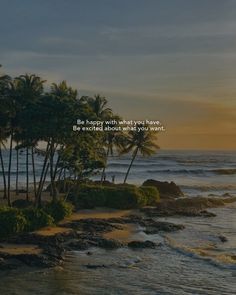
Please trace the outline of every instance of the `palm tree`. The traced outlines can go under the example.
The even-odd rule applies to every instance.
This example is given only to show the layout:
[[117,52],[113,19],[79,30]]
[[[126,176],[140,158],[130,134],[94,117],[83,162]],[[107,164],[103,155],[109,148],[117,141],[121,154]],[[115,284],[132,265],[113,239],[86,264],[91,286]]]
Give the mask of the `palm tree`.
[[4,163],[2,152],[2,145],[5,149],[6,148],[5,145],[4,141],[6,141],[7,136],[4,134],[2,129],[0,127],[0,157],[1,167],[3,179],[4,189],[4,193],[3,198],[6,199],[7,197],[7,188],[6,177]]
[[18,187],[19,171],[19,153],[18,142],[16,142],[16,148],[15,146],[16,154],[16,195],[20,194],[19,193]]
[[145,127],[142,125],[138,125],[136,130],[129,131],[126,140],[126,146],[121,153],[122,154],[128,153],[132,151],[132,158],[129,166],[124,179],[124,183],[126,183],[130,170],[136,157],[138,153],[145,157],[153,155],[159,148],[155,141],[156,139],[156,133],[153,132],[146,128],[143,129],[145,130],[138,131],[138,127]]
[[[105,133],[104,131],[103,143],[104,141],[104,146],[106,149],[106,162],[110,154],[112,157],[114,153],[114,149],[119,153],[125,148],[125,144],[126,140],[125,134],[121,131],[106,131]],[[117,121],[117,122],[121,120],[121,118],[120,117],[116,115],[111,115],[113,116],[108,117],[106,121],[108,122]],[[104,178],[106,167],[106,165],[105,165],[102,171],[101,176],[101,183]],[[106,123],[106,127],[114,127],[114,124],[112,124]]]
[[[18,94],[18,98],[21,105],[21,111],[18,117],[19,128],[15,133],[15,137],[22,143],[21,145],[25,148],[26,152],[26,198],[28,201],[29,197],[29,150],[31,149],[32,154],[32,158],[33,172],[35,173],[34,169],[34,157],[33,148],[37,143],[37,139],[35,139],[36,134],[35,134],[34,118],[32,118],[32,106],[35,110],[35,106],[38,102],[43,92],[43,84],[46,82],[39,77],[33,74],[24,74],[26,75],[21,75],[15,79],[16,81],[16,90]],[[34,175],[34,190],[35,188],[35,174]],[[30,122],[29,118],[34,120],[31,121]]]
[[19,106],[17,99],[16,85],[15,80],[10,80],[12,79],[8,78],[5,84],[5,87],[4,96],[2,96],[2,103],[3,107],[5,110],[5,115],[7,116],[9,133],[10,140],[9,155],[8,167],[7,188],[7,198],[8,206],[11,206],[10,190],[11,184],[11,171],[12,159],[13,141],[14,131],[16,127],[16,118]]
[[68,141],[73,131],[71,127],[78,118],[77,112],[78,106],[77,91],[67,85],[66,80],[58,84],[52,84],[50,92],[42,96],[39,108],[40,111],[41,127],[39,127],[40,133],[40,139],[45,142],[46,142],[47,146],[44,156],[44,162],[37,191],[37,206],[40,206],[41,199],[41,195],[46,175],[49,169],[51,184],[51,192],[54,202],[57,198],[57,190],[55,181],[58,170],[58,166],[60,158],[55,161],[55,156],[61,157],[60,156],[57,151],[62,148]]
[[106,98],[101,96],[101,95],[98,94],[93,97],[95,98],[86,96],[81,97],[80,101],[83,103],[88,104],[88,105],[96,116],[97,118],[102,119],[112,116],[112,111],[111,109],[107,107],[108,102]]
[[0,100],[1,104],[0,115],[0,157],[1,167],[3,179],[4,188],[4,192],[3,199],[7,198],[7,185],[6,176],[2,151],[2,145],[5,149],[5,142],[6,142],[9,135],[8,124],[8,118],[6,110],[5,102],[7,91],[9,81],[10,83],[11,78],[7,75],[3,75],[1,76],[0,77]]

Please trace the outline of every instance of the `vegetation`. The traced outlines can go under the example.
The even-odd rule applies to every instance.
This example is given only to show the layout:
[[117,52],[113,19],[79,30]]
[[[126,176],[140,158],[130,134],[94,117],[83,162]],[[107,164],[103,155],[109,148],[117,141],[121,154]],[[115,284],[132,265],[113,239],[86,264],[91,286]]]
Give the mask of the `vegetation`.
[[[132,132],[115,131],[99,132],[80,131],[74,132],[73,127],[78,120],[87,121],[99,120],[103,122],[122,119],[109,108],[107,99],[98,94],[93,97],[85,96],[79,97],[77,90],[72,88],[64,81],[57,84],[53,83],[50,88],[45,89],[46,80],[34,74],[26,74],[15,77],[4,75],[0,76],[0,173],[4,189],[2,198],[6,199],[7,207],[0,208],[0,236],[3,237],[25,231],[31,231],[57,222],[72,213],[72,205],[60,200],[58,194],[63,193],[71,199],[77,208],[84,207],[104,206],[123,209],[140,207],[158,201],[158,192],[151,188],[140,188],[128,185],[107,187],[99,185],[80,185],[93,175],[101,172],[101,183],[104,179],[108,157],[115,152],[120,155],[126,153],[133,152],[132,160],[124,181],[125,183],[134,159],[138,153],[144,156],[148,156],[154,153],[157,148],[154,135],[150,131]],[[19,195],[19,154],[24,154],[25,178],[25,197],[12,202],[12,188]],[[52,202],[43,207],[42,194],[47,179],[51,179],[49,187]],[[12,177],[13,156],[16,160],[16,178],[14,184]],[[36,167],[36,157],[40,158],[41,168]],[[8,147],[7,158],[2,152]],[[30,184],[33,184],[33,192],[29,192]]]
[[150,187],[146,187],[144,190],[142,187],[140,188],[134,185],[115,185],[105,186],[89,184],[87,185],[82,185],[78,187],[71,192],[68,198],[75,206],[78,209],[84,208],[105,207],[120,209],[126,209],[137,208],[148,205],[152,205],[156,204],[159,200],[159,195],[157,189]]
[[147,204],[145,205],[153,206],[157,204],[160,200],[160,198],[159,193],[156,187],[150,186],[142,186],[139,188],[146,197],[147,199]]
[[54,224],[54,218],[42,209],[32,208],[27,208],[21,211],[26,220],[26,224],[24,228],[24,231],[33,231],[39,229],[43,227],[50,226]]
[[130,170],[136,157],[139,153],[143,156],[147,157],[153,155],[159,147],[156,143],[156,134],[148,129],[143,125],[139,125],[138,127],[140,127],[141,131],[133,130],[129,131],[126,138],[126,143],[125,147],[121,153],[122,154],[132,152],[132,158],[126,174],[125,176],[124,183],[126,183]]
[[26,219],[20,210],[16,209],[17,208],[2,207],[1,209],[0,207],[0,237],[2,238],[15,234],[22,232],[26,228],[27,224],[27,220]]
[[12,235],[23,232],[28,232],[36,230],[47,226],[51,226],[68,216],[72,214],[73,206],[69,203],[61,201],[53,202],[48,204],[43,208],[36,208],[30,207],[22,209],[17,208],[5,207],[0,207],[0,237],[5,238]]
[[53,217],[54,221],[57,222],[71,215],[73,210],[73,206],[70,203],[59,200],[58,201],[47,204],[44,209],[46,213]]
[[[99,95],[93,97],[85,96],[79,97],[77,90],[67,85],[66,81],[57,84],[53,83],[49,90],[45,90],[45,80],[34,74],[26,74],[13,78],[7,75],[0,76],[0,160],[1,174],[3,178],[4,190],[3,198],[7,198],[7,205],[11,207],[11,191],[13,186],[12,175],[12,158],[14,152],[16,157],[16,176],[15,189],[17,196],[19,192],[18,184],[19,164],[19,153],[24,151],[26,176],[25,191],[25,199],[29,202],[29,182],[33,183],[34,204],[37,209],[42,207],[42,193],[46,179],[50,178],[50,191],[53,202],[57,202],[58,196],[57,183],[64,183],[60,191],[69,192],[73,187],[73,183],[79,182],[101,171],[101,180],[103,180],[108,157],[113,154],[114,150],[119,154],[133,152],[131,162],[124,180],[126,182],[131,166],[138,153],[144,156],[152,155],[157,149],[154,133],[146,130],[143,125],[143,130],[126,132],[120,131],[96,132],[82,131],[74,132],[72,126],[76,124],[77,120],[117,120],[122,119],[109,108],[107,99]],[[40,172],[40,176],[36,176],[35,160],[36,156],[41,158],[43,164]],[[7,165],[4,165],[2,151],[6,146],[7,141],[9,148]],[[30,167],[33,172],[31,177],[29,173]]]

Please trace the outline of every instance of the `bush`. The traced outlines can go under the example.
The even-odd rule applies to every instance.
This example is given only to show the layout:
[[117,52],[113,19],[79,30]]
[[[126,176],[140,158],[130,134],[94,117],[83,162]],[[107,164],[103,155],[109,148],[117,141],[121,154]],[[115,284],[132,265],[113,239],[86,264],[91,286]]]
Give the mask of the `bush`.
[[73,207],[70,203],[66,202],[59,200],[61,201],[51,202],[49,203],[45,206],[44,211],[48,214],[52,216],[55,221],[56,222],[57,222],[72,214],[73,208]]
[[22,208],[20,209],[26,208],[32,206],[33,206],[33,202],[31,201],[30,201],[23,199],[18,199],[12,202],[12,206],[18,208]]
[[101,189],[102,188],[100,185],[94,186],[96,185],[88,185],[82,184],[82,185],[76,188],[75,188],[73,192],[69,194],[68,199],[70,201],[74,204],[76,208],[93,208],[99,206],[99,207],[103,207],[106,205],[106,201],[105,190]]
[[106,206],[111,208],[124,209],[138,208],[146,205],[146,198],[138,188],[139,187],[133,186],[123,186],[125,187],[120,186],[119,188],[114,187],[109,190],[109,188],[106,192]]
[[26,231],[33,231],[46,226],[50,226],[53,225],[54,221],[53,217],[48,214],[42,209],[31,208],[27,208],[27,209],[22,210],[22,214],[23,214],[27,222],[25,228]]
[[160,200],[159,192],[158,191],[156,187],[150,186],[141,186],[140,189],[147,199],[147,201],[146,205],[151,206],[155,206]]
[[2,207],[1,209],[0,207],[0,237],[3,238],[24,231],[27,221],[25,217],[23,215],[21,211],[15,208]]
[[125,209],[138,208],[149,204],[148,198],[150,197],[151,203],[158,198],[158,192],[153,189],[146,190],[150,193],[148,194],[143,192],[145,191],[139,188],[134,185],[114,185],[110,186],[94,185],[85,185],[83,184],[70,193],[68,199],[78,208],[83,208],[106,207],[120,209]]

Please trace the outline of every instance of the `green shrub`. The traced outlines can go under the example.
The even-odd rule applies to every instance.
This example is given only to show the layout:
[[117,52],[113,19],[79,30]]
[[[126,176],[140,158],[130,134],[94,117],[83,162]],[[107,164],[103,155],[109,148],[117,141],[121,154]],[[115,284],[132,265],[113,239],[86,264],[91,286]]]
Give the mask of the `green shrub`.
[[138,208],[146,205],[146,198],[138,188],[134,186],[123,186],[125,187],[120,186],[121,187],[117,188],[114,187],[106,191],[106,206],[111,208],[124,209]]
[[53,217],[48,214],[42,209],[31,208],[27,208],[27,209],[22,210],[22,214],[23,214],[27,222],[25,229],[27,231],[33,231],[46,226],[50,226],[53,225],[54,221]]
[[33,206],[33,202],[31,201],[30,201],[23,199],[18,199],[12,202],[12,206],[20,209],[27,208]]
[[68,200],[70,200],[76,208],[93,208],[98,206],[103,208],[106,204],[106,200],[105,191],[100,185],[94,186],[96,185],[87,185],[83,184],[77,188],[69,195]]
[[147,201],[146,205],[151,206],[155,206],[160,200],[160,198],[159,193],[156,187],[152,186],[142,186],[138,189],[140,189],[147,199]]
[[73,207],[70,203],[66,202],[59,200],[61,201],[52,202],[48,203],[45,207],[44,209],[46,213],[53,217],[56,223],[57,222],[72,214],[73,208]]
[[11,235],[24,231],[27,221],[20,210],[19,210],[15,208],[4,207],[0,208],[0,238],[4,238]]
[[[134,185],[114,185],[110,186],[94,185],[85,185],[83,184],[75,189],[73,192],[71,192],[68,198],[75,206],[77,208],[83,208],[106,207],[120,209],[125,209],[138,208],[147,205],[148,201],[148,196],[140,189]],[[151,195],[153,200],[153,191]],[[155,194],[159,192],[155,192]]]

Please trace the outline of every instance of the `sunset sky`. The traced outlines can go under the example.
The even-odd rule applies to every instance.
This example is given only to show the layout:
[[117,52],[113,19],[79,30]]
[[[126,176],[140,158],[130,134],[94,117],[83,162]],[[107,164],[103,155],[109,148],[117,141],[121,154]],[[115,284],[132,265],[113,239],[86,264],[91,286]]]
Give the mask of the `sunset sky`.
[[0,0],[0,59],[4,72],[14,76],[25,73],[37,73],[50,82],[58,82],[64,79],[79,90],[80,95],[100,93],[108,98],[112,108],[126,119],[146,119],[161,120],[167,131],[160,136],[159,144],[162,148],[203,149],[236,149],[236,1],[232,0],[87,0]]

